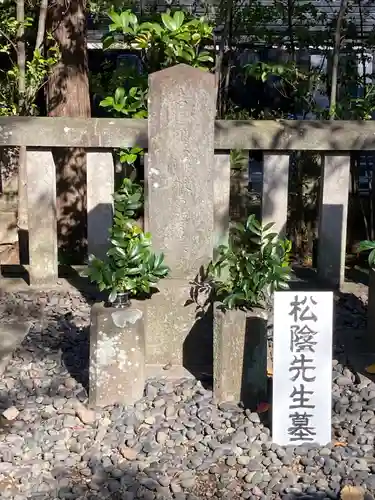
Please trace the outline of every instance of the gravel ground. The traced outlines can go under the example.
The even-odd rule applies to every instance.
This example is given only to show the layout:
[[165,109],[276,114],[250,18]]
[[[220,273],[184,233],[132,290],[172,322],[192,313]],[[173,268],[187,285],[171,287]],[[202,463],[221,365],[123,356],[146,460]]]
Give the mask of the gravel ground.
[[199,381],[188,379],[173,382],[165,380],[149,380],[145,390],[145,397],[132,408],[116,406],[97,412],[86,409],[87,347],[89,304],[78,294],[4,294],[0,302],[0,316],[3,321],[15,315],[32,318],[33,327],[0,381],[0,405],[8,410],[0,423],[0,498],[45,500],[66,499],[161,500],[165,499],[190,500],[207,498],[244,499],[336,499],[345,484],[362,486],[369,492],[375,492],[375,383],[345,366],[345,330],[353,335],[363,329],[365,290],[360,290],[359,294],[344,296],[338,302],[336,353],[333,363],[333,421],[332,444],[321,449],[306,446],[283,448],[271,443],[266,412],[260,415],[228,403],[217,406],[213,403],[211,391],[204,388]]

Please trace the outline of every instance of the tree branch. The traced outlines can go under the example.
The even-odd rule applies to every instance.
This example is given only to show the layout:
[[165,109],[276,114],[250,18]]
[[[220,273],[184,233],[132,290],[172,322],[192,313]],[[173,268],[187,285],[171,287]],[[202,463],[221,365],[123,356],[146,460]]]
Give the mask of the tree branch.
[[19,72],[18,81],[19,103],[19,113],[22,114],[24,106],[25,82],[26,53],[24,36],[25,32],[24,25],[25,21],[25,17],[24,0],[17,0],[17,21],[19,25],[17,35],[17,61]]
[[343,22],[345,17],[347,6],[348,0],[341,0],[340,7],[337,19],[334,42],[332,61],[331,85],[330,106],[329,113],[331,121],[335,119],[336,112],[337,98],[337,87],[338,75],[339,59],[341,44],[341,30]]
[[35,50],[39,50],[43,52],[42,48],[45,34],[48,4],[48,0],[41,0],[39,15],[38,24],[37,34],[35,46]]

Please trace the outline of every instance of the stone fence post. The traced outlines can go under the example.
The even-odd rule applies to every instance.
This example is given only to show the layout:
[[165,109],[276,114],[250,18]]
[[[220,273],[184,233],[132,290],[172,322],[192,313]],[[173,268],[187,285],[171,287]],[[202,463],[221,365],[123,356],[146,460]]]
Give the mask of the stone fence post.
[[56,203],[56,181],[55,166],[51,150],[34,150],[30,148],[27,152],[27,164],[26,162],[27,182],[28,220],[29,242],[30,266],[29,272],[31,285],[52,284],[56,283],[58,276],[57,226]]
[[319,220],[318,240],[318,252],[317,265],[318,276],[324,283],[333,288],[341,288],[344,283],[345,275],[346,238],[347,226],[348,200],[350,176],[350,155],[337,152],[328,152],[323,155],[322,181]]
[[148,121],[149,145],[145,173],[146,200],[145,229],[151,232],[155,250],[164,252],[166,262],[171,269],[170,276],[160,282],[159,290],[147,305],[146,320],[147,343],[146,360],[147,364],[184,366],[194,372],[195,366],[204,364],[205,360],[199,357],[203,351],[204,335],[212,335],[212,315],[197,320],[195,305],[186,306],[192,286],[188,283],[197,275],[201,266],[205,266],[212,259],[214,242],[214,152],[215,80],[212,74],[182,64],[151,74],[149,78],[149,116]]

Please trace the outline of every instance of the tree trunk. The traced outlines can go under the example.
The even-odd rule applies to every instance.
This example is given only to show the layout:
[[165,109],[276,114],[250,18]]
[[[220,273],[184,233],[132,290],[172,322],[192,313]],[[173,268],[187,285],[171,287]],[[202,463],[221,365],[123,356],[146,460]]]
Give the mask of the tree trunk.
[[[17,218],[19,249],[19,258],[21,264],[29,264],[28,249],[28,214],[27,191],[26,162],[26,147],[22,146],[19,148],[18,169],[18,203]],[[21,116],[25,114],[25,90],[26,50],[24,36],[25,11],[24,0],[17,0],[17,21],[19,25],[17,36],[17,63],[19,72],[18,77],[18,94],[19,98],[18,105],[18,112]]]
[[330,103],[330,107],[329,112],[331,120],[334,120],[336,116],[337,96],[338,76],[339,60],[341,45],[341,30],[343,23],[345,17],[348,0],[341,0],[339,12],[337,17],[332,58],[331,85]]
[[[224,28],[221,34],[220,39],[219,49],[216,55],[215,68],[215,73],[217,97],[217,110],[219,117],[223,118],[224,110],[226,108],[230,74],[231,44],[233,15],[233,8],[234,0],[225,0],[222,2],[224,17]],[[224,83],[223,81],[224,64],[226,49],[227,46],[227,66]],[[216,39],[215,41],[215,47],[216,45]]]
[[44,42],[46,26],[48,7],[48,0],[41,0],[38,23],[37,34],[35,46],[35,50],[39,50],[42,54],[44,51],[44,45],[43,47]]
[[[61,60],[54,68],[49,79],[47,102],[49,116],[82,117],[91,117],[88,74],[86,19],[86,0],[73,0],[67,3],[63,0],[55,0],[49,11],[49,28],[58,44],[61,54]],[[60,256],[64,263],[77,264],[82,263],[86,249],[86,232],[87,228],[86,203],[86,155],[84,150],[79,148],[59,148],[54,155],[57,171],[57,201],[59,242]]]

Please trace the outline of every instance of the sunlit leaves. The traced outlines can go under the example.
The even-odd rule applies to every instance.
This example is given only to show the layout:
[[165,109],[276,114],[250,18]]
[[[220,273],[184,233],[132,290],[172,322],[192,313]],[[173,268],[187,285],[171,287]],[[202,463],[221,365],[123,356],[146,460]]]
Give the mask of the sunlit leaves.
[[[133,296],[143,293],[149,293],[162,277],[167,276],[169,269],[164,262],[164,255],[152,253],[150,233],[144,233],[141,227],[135,222],[143,203],[143,195],[141,186],[125,178],[120,189],[114,193],[114,216],[112,228],[110,229],[109,240],[111,247],[107,252],[105,261],[103,261],[93,256],[89,257],[89,265],[84,274],[88,276],[92,282],[96,283],[100,291],[109,291],[109,301],[113,301],[119,292],[128,292]],[[139,154],[140,148],[133,148]],[[118,97],[121,98],[121,91]]]
[[290,276],[290,269],[289,265],[291,248],[291,243],[287,240],[279,238],[277,233],[272,232],[273,222],[262,227],[254,215],[250,215],[244,224],[238,223],[233,225],[231,237],[228,246],[222,245],[217,248],[218,257],[210,265],[208,271],[212,280],[216,297],[225,307],[230,309],[240,307],[249,309],[266,306],[269,302],[273,292],[277,290],[287,289]]
[[[203,48],[205,43],[212,42],[212,26],[206,22],[204,18],[186,20],[184,11],[178,10],[172,14],[170,11],[160,14],[160,22],[140,22],[135,14],[130,9],[122,12],[109,11],[108,15],[112,22],[109,27],[110,33],[103,38],[103,45],[105,49],[109,48],[114,44],[121,44],[125,47],[144,52],[144,59],[158,65],[158,68],[154,67],[150,68],[151,71],[164,68],[180,62],[185,62],[191,65],[205,69],[213,64],[213,56]],[[119,40],[116,34],[122,34],[122,40]]]

